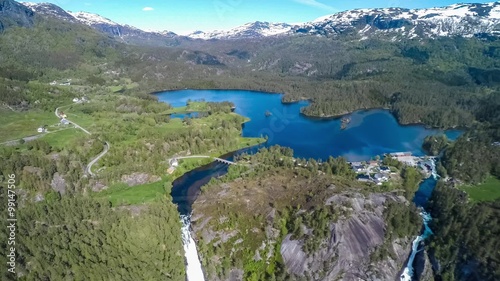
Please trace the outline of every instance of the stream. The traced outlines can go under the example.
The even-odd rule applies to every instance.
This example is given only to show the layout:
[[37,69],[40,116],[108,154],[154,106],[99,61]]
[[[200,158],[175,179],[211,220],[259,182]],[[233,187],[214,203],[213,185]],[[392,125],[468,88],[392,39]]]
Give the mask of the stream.
[[181,230],[185,253],[187,281],[205,281],[202,266],[198,254],[195,242],[191,235],[191,225],[190,221],[191,217],[191,208],[192,204],[198,195],[202,186],[210,181],[211,178],[221,176],[227,173],[228,165],[216,161],[186,173],[182,176],[174,181],[171,194],[173,198],[173,203],[177,205],[180,214],[182,226]]
[[[198,254],[195,242],[191,235],[191,214],[192,210],[191,206],[201,191],[201,187],[209,182],[211,178],[216,178],[224,175],[227,173],[229,165],[215,161],[208,164],[188,172],[174,181],[171,194],[173,198],[173,203],[176,204],[180,215],[182,226],[182,237],[185,253],[187,281],[205,281],[202,266]],[[258,147],[254,147],[240,150],[234,153],[227,154],[219,157],[233,162],[235,155],[245,152],[249,153],[257,151]]]
[[415,195],[413,200],[417,207],[421,208],[420,216],[422,217],[424,228],[422,234],[415,238],[412,244],[412,250],[410,255],[408,259],[407,265],[404,270],[400,278],[401,281],[407,281],[418,280],[415,276],[415,259],[418,253],[424,249],[421,245],[421,242],[425,240],[433,234],[433,233],[428,224],[432,221],[431,215],[425,211],[424,207],[430,197],[439,177],[437,174],[435,167],[435,163],[433,160],[432,171],[432,175],[421,183]]

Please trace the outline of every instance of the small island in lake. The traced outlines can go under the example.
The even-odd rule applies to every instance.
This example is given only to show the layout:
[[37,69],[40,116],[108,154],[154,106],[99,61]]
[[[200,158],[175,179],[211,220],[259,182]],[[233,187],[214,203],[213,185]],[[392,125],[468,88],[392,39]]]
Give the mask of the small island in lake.
[[341,120],[341,129],[343,130],[347,128],[347,126],[351,121],[352,120],[348,117],[343,117]]

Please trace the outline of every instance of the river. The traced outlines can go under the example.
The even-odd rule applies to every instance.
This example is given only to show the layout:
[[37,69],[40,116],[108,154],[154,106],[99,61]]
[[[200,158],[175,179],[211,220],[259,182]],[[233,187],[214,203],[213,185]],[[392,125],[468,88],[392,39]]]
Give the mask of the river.
[[[157,94],[160,101],[166,102],[175,107],[185,106],[188,100],[202,100],[219,102],[224,101],[232,101],[236,107],[235,112],[252,120],[243,125],[243,136],[248,137],[268,136],[268,140],[264,146],[280,145],[293,148],[295,157],[321,159],[325,160],[331,156],[342,156],[351,161],[359,161],[368,160],[377,155],[393,152],[408,151],[418,156],[425,155],[421,147],[425,137],[431,135],[446,134],[448,138],[455,139],[462,133],[457,130],[443,132],[435,129],[429,129],[419,125],[404,126],[399,124],[392,114],[386,110],[360,110],[350,114],[351,121],[345,130],[341,130],[341,121],[337,119],[327,119],[309,118],[300,114],[300,108],[308,105],[305,101],[292,104],[281,104],[282,95],[260,92],[233,90],[182,90]],[[174,181],[172,191],[173,202],[177,204],[182,219],[184,244],[186,251],[187,272],[188,280],[193,281],[203,280],[200,275],[202,271],[195,244],[189,233],[191,206],[199,193],[201,187],[212,178],[224,175],[227,171],[227,165],[215,162],[189,172]],[[423,206],[430,195],[435,184],[435,179],[428,179],[422,183],[415,197],[415,203],[419,206]],[[413,259],[418,251],[419,239],[425,239],[426,232],[414,241],[414,250],[404,271],[409,277],[413,275]],[[231,160],[233,153],[220,157]],[[172,118],[183,118],[183,115],[177,115]],[[266,112],[270,112],[271,116],[266,116]],[[423,212],[424,222],[427,216]]]
[[435,166],[434,162],[432,162],[434,165],[432,165],[432,175],[421,183],[414,197],[413,201],[417,207],[421,208],[421,215],[423,222],[424,228],[421,235],[417,236],[414,240],[412,244],[412,250],[408,259],[407,265],[406,265],[400,278],[400,281],[408,281],[417,280],[415,273],[416,261],[415,259],[418,253],[423,250],[423,245],[420,243],[425,240],[433,234],[432,230],[430,229],[429,224],[432,220],[431,215],[425,211],[424,207],[425,207],[437,183],[438,177]]

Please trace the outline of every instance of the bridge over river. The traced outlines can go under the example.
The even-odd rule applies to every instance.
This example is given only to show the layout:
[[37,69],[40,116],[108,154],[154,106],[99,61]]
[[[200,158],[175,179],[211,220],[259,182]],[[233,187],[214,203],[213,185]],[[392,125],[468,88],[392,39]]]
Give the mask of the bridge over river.
[[189,156],[183,156],[175,157],[171,158],[168,160],[170,164],[175,160],[185,159],[196,158],[210,158],[222,163],[230,165],[237,165],[237,163],[224,159],[210,156],[202,155],[191,155]]

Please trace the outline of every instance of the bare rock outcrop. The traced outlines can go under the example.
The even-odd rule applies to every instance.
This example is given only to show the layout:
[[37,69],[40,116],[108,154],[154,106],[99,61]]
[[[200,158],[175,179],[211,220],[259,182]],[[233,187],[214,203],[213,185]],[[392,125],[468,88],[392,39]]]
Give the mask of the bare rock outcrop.
[[149,183],[155,182],[161,180],[160,176],[151,175],[144,173],[134,173],[130,175],[123,175],[121,179],[121,180],[129,186],[134,186]]
[[350,206],[351,215],[330,225],[330,237],[324,240],[319,250],[313,253],[306,254],[302,248],[303,241],[291,240],[290,234],[282,241],[281,253],[288,272],[298,276],[310,276],[315,280],[395,280],[399,276],[399,272],[410,252],[411,248],[410,240],[406,241],[394,241],[392,245],[392,252],[395,253],[395,258],[388,257],[373,267],[370,257],[376,248],[384,243],[385,235],[385,223],[383,219],[384,202],[391,196],[391,200],[403,200],[395,196],[379,194],[372,194],[367,198],[358,194],[354,198],[339,194],[328,199],[326,204],[341,204]]
[[57,172],[53,175],[53,178],[51,182],[51,187],[53,190],[58,192],[62,195],[64,195],[66,191],[66,183],[64,178]]
[[[412,211],[408,201],[396,192],[373,193],[368,190],[346,186],[323,175],[308,177],[298,175],[293,170],[264,176],[244,178],[240,181],[226,182],[210,187],[213,192],[202,192],[193,207],[192,226],[194,237],[198,237],[197,244],[201,261],[207,266],[204,267],[208,280],[243,280],[243,277],[258,280],[348,280],[398,280],[411,250],[411,242],[414,237],[400,237],[394,231],[393,219],[395,212],[403,211],[402,217],[406,218]],[[244,275],[232,274],[238,270]],[[385,221],[386,215],[391,221]]]
[[91,184],[92,190],[92,191],[97,192],[99,192],[107,189],[109,187],[107,186],[101,182],[99,181],[94,182],[96,183]]

